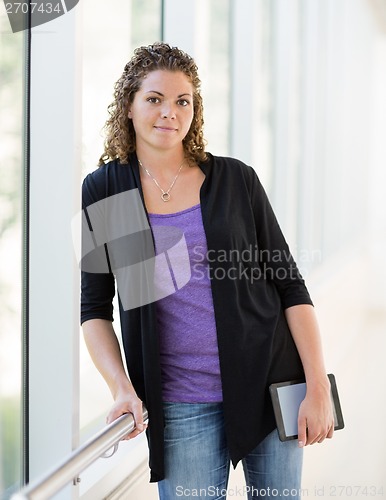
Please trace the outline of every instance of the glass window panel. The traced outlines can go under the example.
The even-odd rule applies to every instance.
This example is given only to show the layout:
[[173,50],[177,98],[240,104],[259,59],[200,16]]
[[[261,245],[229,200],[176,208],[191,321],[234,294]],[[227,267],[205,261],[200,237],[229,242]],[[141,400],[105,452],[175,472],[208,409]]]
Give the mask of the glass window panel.
[[[83,78],[82,107],[82,162],[84,175],[96,169],[98,161],[103,151],[103,139],[102,128],[108,116],[107,107],[113,99],[113,85],[118,79],[136,47],[149,44],[161,39],[161,0],[134,0],[130,2],[123,0],[102,0],[96,3],[91,0],[84,0],[82,4],[83,12]],[[82,437],[86,438],[104,423],[105,415],[112,403],[112,398],[107,386],[93,365],[81,335],[80,356],[80,424]],[[120,330],[118,310],[118,303],[114,303],[114,328],[118,334]],[[106,36],[106,15],[112,27]]]
[[0,13],[0,125],[1,147],[0,178],[0,393],[0,497],[7,500],[13,491],[21,485],[21,439],[22,391],[21,387],[22,359],[21,327],[22,307],[22,218],[23,128],[23,67],[24,37],[23,33],[12,33],[4,8]]
[[154,42],[162,40],[162,0],[131,0],[131,20],[130,55],[137,46],[148,45]]
[[202,91],[204,103],[205,137],[208,142],[207,150],[216,155],[229,155],[230,95],[230,38],[229,34],[230,18],[230,2],[222,0],[213,0],[207,4],[206,25],[209,32],[205,34],[207,41],[207,45],[201,44],[201,51],[196,58],[199,69],[199,74],[202,81]]
[[266,190],[270,192],[271,188],[273,163],[272,152],[273,101],[272,62],[272,5],[269,0],[259,0],[259,16],[256,20],[257,25],[256,30],[256,43],[255,47],[256,55],[256,61],[254,79],[254,87],[256,91],[254,102],[255,107],[254,112],[255,119],[253,133],[254,138],[252,155],[253,161],[253,165],[257,172]]

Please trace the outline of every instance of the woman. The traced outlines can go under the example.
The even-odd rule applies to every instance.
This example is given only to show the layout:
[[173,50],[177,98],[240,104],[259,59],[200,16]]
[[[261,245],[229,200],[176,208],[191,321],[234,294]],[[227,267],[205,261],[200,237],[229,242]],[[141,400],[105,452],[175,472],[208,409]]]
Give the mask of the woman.
[[[99,169],[86,177],[83,187],[83,207],[88,214],[88,229],[93,230],[91,206],[115,196],[138,193],[145,222],[136,234],[151,235],[151,246],[159,258],[154,277],[161,289],[170,272],[174,286],[130,305],[125,296],[138,286],[130,279],[118,290],[122,335],[129,379],[126,374],[112,323],[112,299],[115,293],[114,276],[119,274],[107,243],[105,272],[82,271],[82,322],[86,343],[95,364],[109,385],[115,402],[107,418],[108,423],[125,413],[133,413],[136,426],[129,439],[145,430],[142,415],[142,401],[149,410],[148,436],[150,453],[151,481],[159,481],[160,499],[195,496],[225,498],[230,463],[243,462],[249,498],[257,497],[262,489],[275,489],[279,495],[300,489],[303,447],[332,437],[334,424],[330,398],[330,387],[324,366],[320,338],[311,300],[275,218],[265,193],[253,169],[234,159],[213,156],[205,151],[203,136],[203,108],[196,65],[189,55],[163,42],[136,50],[115,87],[115,100],[109,108],[110,117],[106,124],[107,138]],[[298,412],[299,441],[282,442],[278,439],[268,388],[271,383],[304,377],[307,383],[307,394]],[[184,255],[191,264],[188,279],[182,280],[180,273]],[[123,219],[129,220],[137,210],[128,204],[123,207]],[[147,253],[141,260],[154,263]],[[158,270],[162,259],[164,275]],[[172,237],[162,238],[170,229]],[[174,231],[183,236],[176,240]]]

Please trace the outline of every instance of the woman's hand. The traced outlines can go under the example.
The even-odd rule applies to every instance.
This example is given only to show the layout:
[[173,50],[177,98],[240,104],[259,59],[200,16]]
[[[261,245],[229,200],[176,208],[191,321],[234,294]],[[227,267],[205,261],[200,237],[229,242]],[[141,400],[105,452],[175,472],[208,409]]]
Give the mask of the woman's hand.
[[134,417],[135,427],[132,432],[123,438],[123,440],[128,440],[134,438],[147,429],[147,424],[144,424],[143,419],[143,409],[142,402],[134,392],[126,392],[117,396],[115,402],[106,418],[107,424],[111,423],[123,414],[131,413]]
[[327,376],[326,379],[315,384],[307,384],[307,392],[305,398],[300,405],[298,419],[298,442],[300,447],[323,442],[325,438],[332,438],[334,430],[334,420],[330,390],[330,384]]
[[326,374],[323,357],[321,341],[318,324],[313,307],[308,304],[301,304],[290,307],[285,310],[285,315],[302,362],[306,378],[307,388],[306,396],[299,408],[298,423],[298,442],[300,447],[316,443],[320,443],[326,438],[331,438],[334,430],[334,422],[329,380]]

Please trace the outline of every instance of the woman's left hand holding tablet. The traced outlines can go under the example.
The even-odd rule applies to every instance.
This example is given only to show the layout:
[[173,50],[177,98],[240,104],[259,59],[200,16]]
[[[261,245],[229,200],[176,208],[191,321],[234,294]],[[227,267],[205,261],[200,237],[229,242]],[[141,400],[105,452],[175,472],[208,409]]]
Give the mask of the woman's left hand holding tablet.
[[298,419],[298,439],[299,447],[317,443],[321,443],[327,438],[332,438],[334,430],[334,420],[330,390],[330,384],[328,378],[311,383],[307,382],[307,392],[305,398],[300,405]]

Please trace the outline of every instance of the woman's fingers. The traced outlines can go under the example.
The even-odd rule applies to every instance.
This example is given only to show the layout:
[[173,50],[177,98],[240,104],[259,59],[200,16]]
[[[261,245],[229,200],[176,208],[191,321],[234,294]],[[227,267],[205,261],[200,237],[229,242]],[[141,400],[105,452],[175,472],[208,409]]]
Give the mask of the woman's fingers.
[[331,402],[329,398],[314,397],[306,396],[299,408],[298,425],[298,439],[299,447],[310,445],[317,443],[321,443],[327,438],[332,438],[334,430],[334,421],[332,411]]
[[307,445],[307,421],[305,417],[300,414],[300,412],[299,411],[298,428],[298,446],[301,448]]
[[133,415],[134,421],[135,426],[132,432],[123,438],[123,440],[128,440],[133,438],[137,436],[141,433],[147,428],[147,424],[144,424],[143,417],[143,408],[142,401],[138,397],[128,396],[130,397],[117,399],[107,416],[106,421],[108,424],[114,421],[122,415],[130,413]]

